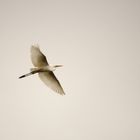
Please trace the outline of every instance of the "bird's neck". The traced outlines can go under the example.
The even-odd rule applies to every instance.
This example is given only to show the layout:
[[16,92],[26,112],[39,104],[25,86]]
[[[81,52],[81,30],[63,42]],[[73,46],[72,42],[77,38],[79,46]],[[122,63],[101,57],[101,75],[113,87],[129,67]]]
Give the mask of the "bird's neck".
[[46,67],[45,66],[44,70],[49,71],[55,71],[56,69],[56,67],[52,65],[50,65]]

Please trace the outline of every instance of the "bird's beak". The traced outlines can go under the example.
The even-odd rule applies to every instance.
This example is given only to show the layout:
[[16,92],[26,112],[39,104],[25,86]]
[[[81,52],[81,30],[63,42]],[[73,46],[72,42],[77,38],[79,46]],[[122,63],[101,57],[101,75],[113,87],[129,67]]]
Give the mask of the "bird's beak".
[[55,65],[55,67],[63,67],[63,65]]

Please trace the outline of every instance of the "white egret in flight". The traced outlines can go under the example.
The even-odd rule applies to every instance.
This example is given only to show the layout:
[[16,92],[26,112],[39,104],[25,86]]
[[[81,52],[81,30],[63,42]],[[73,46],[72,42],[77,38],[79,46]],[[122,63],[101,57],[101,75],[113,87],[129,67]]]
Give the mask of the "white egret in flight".
[[62,65],[55,65],[51,66],[49,65],[45,56],[40,50],[38,45],[32,45],[31,48],[31,58],[32,62],[35,67],[31,69],[30,73],[28,73],[19,77],[20,78],[24,78],[24,77],[38,73],[39,76],[42,81],[49,87],[54,91],[62,95],[66,94],[64,92],[64,91],[59,82],[55,76],[53,72],[57,67],[62,67]]

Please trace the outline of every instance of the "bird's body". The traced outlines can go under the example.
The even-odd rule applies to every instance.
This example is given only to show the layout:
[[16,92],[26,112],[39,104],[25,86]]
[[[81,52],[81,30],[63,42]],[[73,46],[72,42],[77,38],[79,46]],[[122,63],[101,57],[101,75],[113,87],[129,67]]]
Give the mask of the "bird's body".
[[47,61],[46,57],[44,55],[40,50],[38,46],[33,45],[31,48],[31,58],[32,62],[35,67],[33,68],[31,68],[30,73],[28,73],[19,77],[20,78],[24,78],[24,77],[38,73],[39,76],[42,81],[49,87],[56,92],[62,95],[64,95],[65,94],[62,87],[61,86],[59,82],[55,76],[53,72],[57,67],[61,67],[63,65],[58,65],[50,66]]

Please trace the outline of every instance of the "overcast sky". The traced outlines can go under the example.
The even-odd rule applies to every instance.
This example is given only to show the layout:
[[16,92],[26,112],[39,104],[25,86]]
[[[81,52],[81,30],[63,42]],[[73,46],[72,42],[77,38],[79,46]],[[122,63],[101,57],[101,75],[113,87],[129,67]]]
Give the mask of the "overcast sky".
[[[0,71],[1,75],[0,82],[0,140],[91,140],[140,140],[140,0],[47,0],[0,0],[0,62],[1,66]],[[18,77],[28,72],[33,66],[30,59],[30,46],[35,43],[38,43],[42,51],[47,57],[49,64],[61,64],[65,66],[58,69],[55,73],[63,87],[66,94],[65,96],[58,95],[50,89],[39,79],[38,75],[36,75],[19,80]]]

